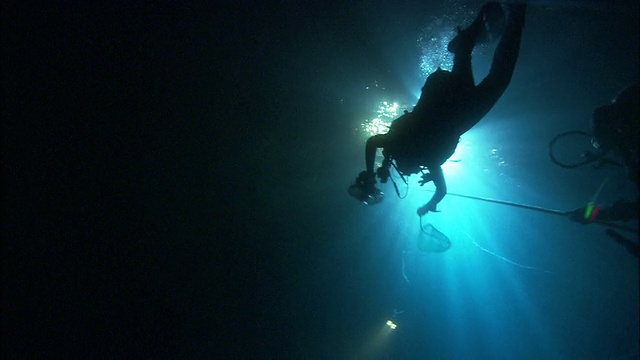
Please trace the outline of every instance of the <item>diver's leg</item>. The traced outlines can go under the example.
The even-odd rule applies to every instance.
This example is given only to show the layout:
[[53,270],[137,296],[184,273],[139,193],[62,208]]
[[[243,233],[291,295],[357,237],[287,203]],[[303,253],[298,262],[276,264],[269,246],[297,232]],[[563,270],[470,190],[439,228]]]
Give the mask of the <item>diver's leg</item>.
[[466,86],[470,87],[475,85],[473,77],[471,61],[471,54],[474,47],[477,43],[482,42],[491,37],[492,31],[496,31],[500,27],[499,23],[503,21],[504,15],[501,5],[497,2],[489,2],[482,7],[478,15],[471,25],[463,30],[459,30],[457,35],[448,45],[448,50],[454,53],[454,63],[452,73],[462,86]]
[[454,58],[452,72],[455,79],[466,86],[475,86],[473,76],[471,62],[471,54],[478,34],[481,30],[483,26],[480,16],[474,21],[470,26],[463,30],[459,30],[457,35],[452,39],[448,45],[448,50],[454,53]]
[[463,49],[458,49],[454,56],[454,61],[453,65],[452,74],[460,86],[469,87],[473,87],[475,83],[473,76],[472,68],[471,63],[471,53],[474,45],[468,46],[465,44]]
[[378,203],[383,199],[383,193],[375,187],[376,182],[373,170],[375,156],[377,148],[386,146],[388,136],[385,134],[383,135],[376,135],[369,138],[366,143],[365,152],[366,170],[361,172],[357,177],[354,184],[349,187],[348,192],[350,195],[363,202],[370,205]]
[[476,92],[475,117],[479,119],[483,117],[495,104],[505,91],[511,80],[519,54],[522,31],[524,27],[526,4],[509,4],[505,5],[509,12],[509,17],[504,32],[496,49],[494,55],[489,73],[477,86],[475,92]]

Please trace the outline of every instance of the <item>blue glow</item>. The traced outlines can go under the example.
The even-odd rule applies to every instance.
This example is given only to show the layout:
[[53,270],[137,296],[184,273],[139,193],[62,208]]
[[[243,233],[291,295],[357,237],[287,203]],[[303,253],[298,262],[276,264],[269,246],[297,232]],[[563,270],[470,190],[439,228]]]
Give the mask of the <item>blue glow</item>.
[[[498,338],[510,341],[517,339],[517,329],[526,328],[540,341],[537,354],[554,354],[553,343],[544,333],[545,326],[536,314],[540,306],[527,296],[522,284],[531,281],[551,281],[544,259],[544,254],[536,244],[540,242],[534,234],[522,234],[518,242],[507,242],[502,235],[503,227],[511,225],[503,220],[510,210],[449,196],[439,206],[440,213],[428,214],[424,219],[450,238],[453,246],[443,253],[425,253],[418,248],[422,236],[415,210],[432,196],[433,186],[418,187],[414,176],[409,185],[409,194],[406,199],[388,201],[376,219],[391,227],[381,238],[395,238],[392,250],[387,247],[385,253],[401,253],[402,259],[396,263],[397,269],[388,269],[389,273],[398,273],[398,283],[402,284],[417,302],[408,314],[402,314],[403,328],[422,335],[422,340],[432,345],[428,353],[445,353],[457,358],[468,358],[474,355],[465,348],[458,348],[455,344],[466,344],[482,354],[492,354],[492,347],[483,348],[486,343]],[[465,135],[452,159],[460,161],[446,163],[444,169],[450,192],[484,194],[493,192],[487,181],[509,156],[500,154],[499,145],[487,143],[482,131],[471,131]],[[439,324],[438,329],[448,341],[437,345],[433,343],[434,324]],[[491,323],[478,332],[465,325],[470,321]],[[502,183],[502,190],[514,191],[514,183]],[[420,353],[419,346],[410,351],[395,349],[403,354]],[[512,310],[522,314],[516,318],[509,315]],[[533,221],[540,221],[541,216],[532,215]],[[393,234],[403,234],[399,238]],[[511,308],[503,308],[507,303]]]
[[[601,42],[586,43],[586,37],[576,35],[575,39],[559,36],[566,28],[564,22],[568,14],[576,28],[591,30],[593,21],[608,29],[606,23],[596,16],[555,13],[556,26],[550,30],[547,9],[538,7],[530,12],[520,60],[513,80],[504,96],[482,121],[462,136],[454,154],[443,166],[449,193],[438,206],[439,212],[430,213],[422,219],[450,239],[451,247],[442,252],[426,246],[416,210],[433,196],[434,184],[418,185],[419,176],[411,176],[406,187],[392,170],[402,196],[408,191],[406,198],[398,199],[391,183],[376,184],[385,194],[385,201],[375,207],[349,206],[344,224],[330,250],[341,248],[349,252],[349,276],[341,282],[340,291],[360,289],[345,301],[352,309],[366,301],[376,302],[369,314],[362,314],[361,319],[378,316],[370,328],[389,318],[399,325],[381,358],[512,358],[516,359],[569,358],[631,358],[638,353],[638,262],[604,234],[603,228],[573,223],[564,216],[557,216],[453,196],[457,194],[496,199],[560,210],[571,210],[584,205],[607,174],[586,168],[574,171],[560,170],[548,162],[546,144],[557,132],[587,126],[593,99],[580,91],[573,93],[578,84],[588,83],[601,100],[607,103],[611,91],[597,91],[608,81],[627,78],[630,66],[612,56],[607,59],[628,70],[594,74],[575,71],[576,64],[590,69],[589,59],[574,58],[584,48],[601,49]],[[407,81],[407,91],[418,99],[420,95],[411,82],[420,82],[438,67],[451,70],[453,56],[445,50],[457,27],[469,24],[477,9],[451,6],[455,13],[448,17],[431,18],[417,37],[421,77],[415,76]],[[488,69],[495,43],[475,49],[473,64],[477,82]],[[388,126],[393,117],[380,117],[374,108],[371,119]],[[620,189],[611,189],[609,201],[621,198]],[[628,186],[624,173],[615,187]],[[386,132],[386,127],[372,127],[378,130],[366,134]],[[595,30],[593,34],[609,39],[607,35]],[[557,96],[565,93],[572,94],[572,99]],[[548,71],[550,76],[540,77],[541,71]],[[630,193],[635,198],[637,188]]]

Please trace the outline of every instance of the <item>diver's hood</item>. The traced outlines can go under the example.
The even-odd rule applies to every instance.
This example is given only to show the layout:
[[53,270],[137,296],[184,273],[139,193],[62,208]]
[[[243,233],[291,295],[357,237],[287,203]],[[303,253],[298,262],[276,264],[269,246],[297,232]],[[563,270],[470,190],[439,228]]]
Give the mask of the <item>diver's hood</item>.
[[635,83],[623,89],[616,97],[612,102],[619,104],[628,104],[636,106],[639,106],[640,100],[640,82],[635,82]]
[[618,128],[614,122],[617,117],[616,114],[617,113],[616,108],[613,104],[602,106],[594,110],[592,121],[592,133],[600,146],[605,149],[609,149],[615,145],[615,137],[616,129]]
[[452,74],[450,71],[444,70],[439,67],[438,66],[437,70],[428,76],[424,86],[423,86],[422,90],[440,89],[448,86],[451,82]]
[[449,94],[453,85],[453,76],[451,72],[438,67],[436,71],[429,75],[422,89],[421,100],[423,99],[430,103],[439,103],[444,98],[448,97]]
[[593,112],[592,125],[592,132],[599,145],[605,149],[609,149],[618,146],[630,149],[636,148],[639,140],[640,128],[638,120],[639,112],[638,105],[622,102],[616,102],[598,108]]

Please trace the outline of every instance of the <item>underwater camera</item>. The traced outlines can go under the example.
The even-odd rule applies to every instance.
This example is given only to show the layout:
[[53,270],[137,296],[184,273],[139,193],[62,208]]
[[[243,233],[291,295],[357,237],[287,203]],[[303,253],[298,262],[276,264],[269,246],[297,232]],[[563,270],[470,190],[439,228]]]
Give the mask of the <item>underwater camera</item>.
[[384,194],[383,192],[376,188],[371,192],[368,191],[360,184],[357,183],[350,186],[348,190],[349,195],[355,198],[360,201],[366,205],[374,205],[379,203],[383,200]]
[[356,179],[354,184],[351,185],[348,189],[349,195],[353,197],[367,205],[373,205],[379,203],[383,200],[383,192],[378,189],[374,186],[376,180],[370,177],[369,177],[365,171],[362,171]]

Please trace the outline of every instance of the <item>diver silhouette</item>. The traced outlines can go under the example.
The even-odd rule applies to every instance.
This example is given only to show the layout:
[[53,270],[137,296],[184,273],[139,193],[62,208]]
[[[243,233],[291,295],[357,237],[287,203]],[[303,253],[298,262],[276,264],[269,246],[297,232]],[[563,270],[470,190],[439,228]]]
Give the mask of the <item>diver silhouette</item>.
[[[593,138],[592,143],[597,152],[596,156],[602,158],[612,157],[615,161],[609,163],[620,163],[626,168],[629,180],[638,186],[638,156],[640,137],[640,82],[636,82],[621,91],[611,103],[597,108],[593,111],[592,126]],[[606,207],[591,205],[573,210],[568,213],[568,218],[579,223],[587,224],[597,220],[602,222],[631,220],[638,218],[639,206],[637,197],[635,201],[617,201]]]
[[[388,133],[372,136],[367,141],[365,149],[366,170],[361,172],[349,190],[350,194],[367,204],[374,204],[381,201],[383,194],[375,185],[374,161],[377,148],[383,148],[384,161],[376,173],[383,184],[389,177],[389,169],[392,164],[402,176],[423,172],[421,184],[433,181],[437,189],[430,200],[416,211],[420,216],[437,211],[436,205],[445,197],[447,192],[445,179],[441,166],[454,153],[461,135],[478,123],[493,107],[505,91],[511,80],[519,53],[521,38],[525,20],[526,5],[518,3],[501,4],[497,2],[489,2],[484,5],[471,25],[464,29],[458,28],[458,32],[448,45],[448,50],[455,55],[452,71],[438,69],[427,77],[420,98],[412,112],[407,112],[392,123]],[[473,75],[471,63],[472,51],[475,45],[500,37],[488,75],[476,86]],[[505,22],[505,9],[508,15]]]

